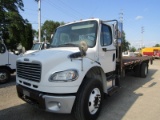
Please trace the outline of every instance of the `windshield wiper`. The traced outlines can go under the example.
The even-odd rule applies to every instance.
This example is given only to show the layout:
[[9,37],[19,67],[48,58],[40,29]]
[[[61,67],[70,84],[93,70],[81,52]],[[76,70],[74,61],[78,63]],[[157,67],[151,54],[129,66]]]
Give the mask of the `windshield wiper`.
[[50,45],[50,48],[54,48],[58,46]]
[[64,47],[69,46],[74,47],[78,47],[78,45],[70,43],[65,43],[67,44],[63,44],[56,46],[59,47]]

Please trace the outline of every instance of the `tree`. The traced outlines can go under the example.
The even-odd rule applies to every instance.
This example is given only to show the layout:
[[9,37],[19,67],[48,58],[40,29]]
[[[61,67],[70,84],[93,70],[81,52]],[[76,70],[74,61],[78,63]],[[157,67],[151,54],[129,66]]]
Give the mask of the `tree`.
[[126,40],[125,36],[125,32],[123,30],[122,35],[122,52],[129,50],[129,47],[130,43]]
[[6,13],[7,17],[7,19],[11,22],[8,22],[8,24],[3,32],[3,37],[5,41],[6,44],[8,44],[6,45],[10,47],[10,49],[16,49],[17,46],[21,41],[23,37],[25,25],[24,23],[25,23],[23,19],[24,18],[21,18],[17,12],[8,12]]
[[160,44],[157,44],[153,47],[160,47]]
[[22,43],[23,47],[24,45],[27,50],[31,49],[31,48],[33,44],[33,34],[34,34],[32,29],[32,25],[28,23],[25,25],[25,33],[24,37],[25,37],[24,41]]
[[18,7],[20,10],[24,10],[23,9],[24,6],[22,0],[0,0],[0,22],[1,26],[5,27],[10,21],[8,18],[8,15],[7,14],[11,12],[18,13],[19,17],[22,18],[19,13],[18,11]]
[[61,25],[62,24],[64,24],[64,22],[59,23],[61,22],[55,22],[51,20],[46,20],[42,26],[42,34],[43,38],[47,39],[50,43],[51,35],[53,34],[57,27]]
[[[4,41],[9,49],[14,50],[12,49],[16,49],[19,44],[20,43],[24,45],[25,47],[29,48],[29,46],[27,46],[31,43],[27,43],[27,42],[31,41],[27,39],[30,37],[34,35],[29,34],[29,31],[32,31],[31,26],[27,23],[28,21],[24,19],[23,18],[19,13],[19,10],[23,10],[24,5],[22,0],[0,0],[0,33],[2,33],[2,38],[3,36]],[[26,34],[31,35],[31,36],[27,36]],[[31,40],[33,40],[32,38]]]
[[[5,30],[8,25],[12,22],[14,21],[21,22],[19,21],[23,22],[24,22],[24,21],[21,15],[19,14],[18,9],[19,8],[21,10],[23,10],[23,5],[24,7],[22,0],[1,0],[0,3],[0,18],[1,32],[4,32],[1,30]],[[15,17],[16,19],[13,18]]]
[[135,52],[136,50],[136,49],[133,45],[130,49],[130,52]]

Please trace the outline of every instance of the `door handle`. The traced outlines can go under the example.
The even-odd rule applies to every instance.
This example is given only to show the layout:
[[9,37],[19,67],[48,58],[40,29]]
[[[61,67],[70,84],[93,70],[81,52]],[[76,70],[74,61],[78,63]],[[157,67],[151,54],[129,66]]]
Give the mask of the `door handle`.
[[112,61],[115,61],[115,54],[114,52]]
[[107,52],[107,48],[103,48],[101,49],[105,52]]

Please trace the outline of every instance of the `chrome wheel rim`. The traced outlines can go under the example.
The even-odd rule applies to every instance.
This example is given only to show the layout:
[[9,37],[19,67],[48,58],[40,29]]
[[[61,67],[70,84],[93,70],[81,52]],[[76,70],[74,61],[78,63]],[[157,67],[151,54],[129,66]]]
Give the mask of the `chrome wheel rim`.
[[92,114],[92,115],[96,113],[98,110],[100,106],[101,100],[101,93],[99,89],[98,88],[94,88],[90,94],[89,99],[88,106],[90,114]]
[[6,79],[7,79],[7,73],[0,73],[0,81],[2,81]]

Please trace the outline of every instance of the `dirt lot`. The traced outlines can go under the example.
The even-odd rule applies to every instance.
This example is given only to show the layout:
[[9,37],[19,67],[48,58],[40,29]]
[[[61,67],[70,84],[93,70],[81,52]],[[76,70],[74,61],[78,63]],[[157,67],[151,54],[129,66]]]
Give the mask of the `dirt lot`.
[[[127,120],[160,120],[160,91],[160,60],[154,60],[154,64],[150,66],[149,71],[148,77],[144,79],[145,78],[139,78],[135,77],[134,78],[132,74],[126,76],[122,81],[122,87],[119,92],[110,97],[108,97],[104,101],[102,110],[98,120],[122,120],[120,119]],[[0,85],[0,120],[75,120],[71,115],[57,114],[49,113],[34,107],[24,102],[17,97],[15,83],[15,75],[12,75],[12,79],[9,83]]]

